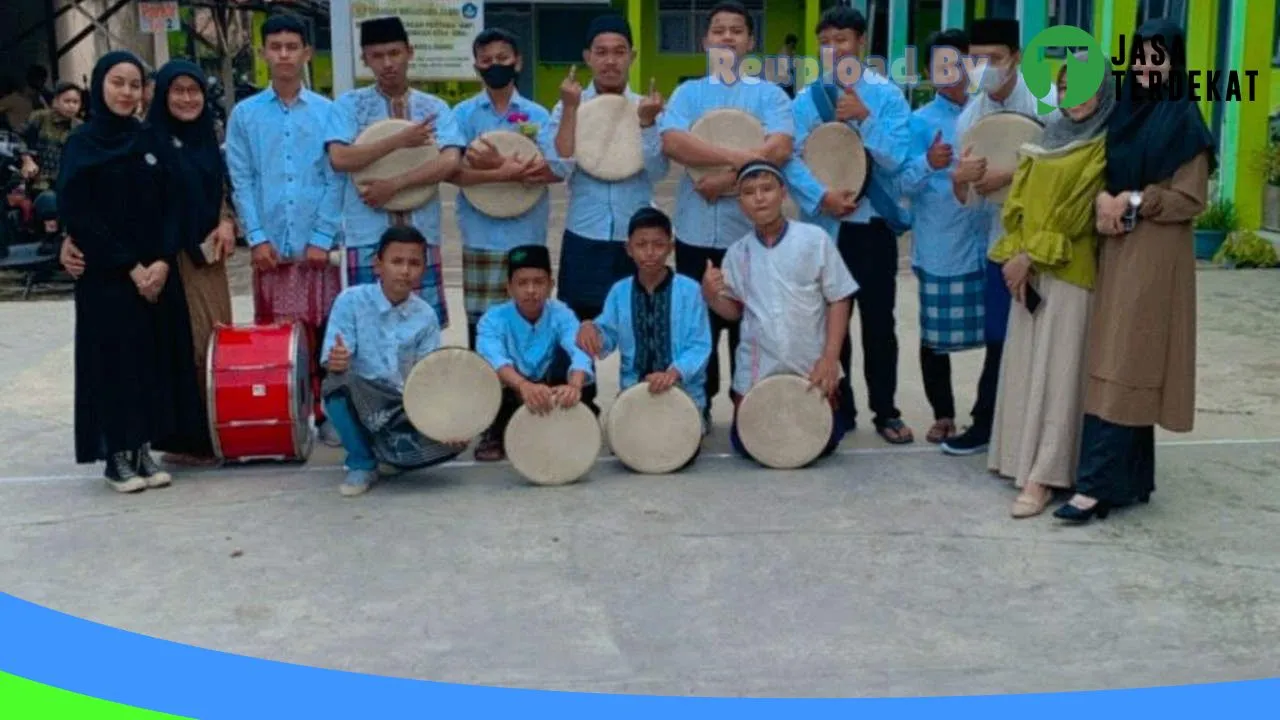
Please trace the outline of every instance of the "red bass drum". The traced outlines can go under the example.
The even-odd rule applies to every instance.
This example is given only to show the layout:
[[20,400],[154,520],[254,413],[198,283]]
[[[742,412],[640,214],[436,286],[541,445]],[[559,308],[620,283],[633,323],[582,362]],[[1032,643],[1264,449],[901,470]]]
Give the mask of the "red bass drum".
[[208,411],[213,448],[217,457],[226,461],[245,462],[258,460],[305,461],[311,451],[313,407],[306,335],[297,323],[254,326],[220,326],[215,329],[208,349],[207,378]]

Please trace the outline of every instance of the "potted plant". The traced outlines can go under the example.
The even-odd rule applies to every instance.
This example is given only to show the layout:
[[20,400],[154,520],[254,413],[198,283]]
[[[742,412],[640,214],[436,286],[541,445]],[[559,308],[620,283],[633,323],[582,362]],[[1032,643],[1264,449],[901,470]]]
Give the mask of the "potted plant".
[[1234,203],[1228,199],[1219,199],[1209,204],[1203,213],[1197,217],[1195,224],[1195,255],[1197,259],[1208,260],[1213,258],[1225,241],[1228,234],[1237,228],[1237,219]]
[[1264,188],[1263,211],[1263,227],[1272,230],[1280,230],[1280,139],[1272,138],[1266,149],[1264,159],[1264,170],[1266,181]]
[[1231,233],[1214,256],[1213,262],[1229,268],[1271,268],[1280,265],[1280,259],[1273,244],[1252,231],[1245,230]]

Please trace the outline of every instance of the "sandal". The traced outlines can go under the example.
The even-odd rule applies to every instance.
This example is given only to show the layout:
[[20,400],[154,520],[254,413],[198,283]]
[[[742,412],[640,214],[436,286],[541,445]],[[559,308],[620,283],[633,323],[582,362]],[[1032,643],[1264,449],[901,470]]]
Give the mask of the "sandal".
[[937,419],[930,429],[926,437],[927,441],[934,444],[938,444],[955,435],[957,430],[953,420],[949,418]]
[[496,462],[505,459],[505,449],[502,441],[488,437],[482,439],[474,453],[474,457],[477,462]]
[[914,437],[911,431],[900,418],[894,418],[889,420],[877,427],[877,433],[888,442],[892,444],[908,444],[914,442]]

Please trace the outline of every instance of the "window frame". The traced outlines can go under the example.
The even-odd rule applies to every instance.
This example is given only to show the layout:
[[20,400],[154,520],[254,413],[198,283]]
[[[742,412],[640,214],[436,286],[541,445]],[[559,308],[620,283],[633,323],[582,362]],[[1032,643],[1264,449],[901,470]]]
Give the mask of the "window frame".
[[[705,29],[709,19],[705,14],[721,0],[657,0],[656,6],[657,21],[654,28],[655,36],[655,46],[659,54],[676,55],[702,55],[701,41],[705,34]],[[766,0],[740,0],[752,18],[754,26],[753,35],[756,41],[757,52],[769,52],[762,45],[764,39],[766,8]],[[664,43],[663,20],[677,18],[682,20],[690,41],[686,47],[670,47]]]

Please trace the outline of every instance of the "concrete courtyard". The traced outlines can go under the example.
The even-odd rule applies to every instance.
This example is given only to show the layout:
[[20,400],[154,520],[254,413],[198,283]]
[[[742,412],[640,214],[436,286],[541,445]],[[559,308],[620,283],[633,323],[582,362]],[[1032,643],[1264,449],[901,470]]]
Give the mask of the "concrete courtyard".
[[[1204,269],[1200,274],[1198,410],[1194,433],[1158,436],[1158,490],[1150,504],[1080,528],[1062,526],[1047,514],[1018,522],[1008,516],[1015,489],[985,471],[985,457],[950,459],[923,440],[931,420],[917,365],[916,289],[904,262],[899,286],[900,404],[918,439],[912,446],[890,447],[871,432],[860,371],[855,383],[861,424],[835,457],[796,473],[765,470],[728,454],[726,399],[716,405],[717,426],[693,468],[671,476],[634,476],[605,455],[582,483],[562,488],[529,487],[505,464],[479,466],[467,461],[385,482],[360,499],[340,497],[341,453],[319,445],[306,466],[261,465],[182,473],[171,488],[122,497],[102,486],[100,467],[75,466],[72,451],[73,304],[57,289],[0,307],[0,590],[74,615],[152,636],[252,656],[352,671],[454,682],[580,691],[745,696],[892,696],[1062,691],[1249,679],[1280,675],[1280,369],[1280,272]],[[981,354],[956,357],[955,378],[961,425],[973,399]],[[235,259],[236,318],[251,321],[243,251]],[[456,236],[446,238],[451,308],[461,309]],[[602,399],[616,393],[616,360],[601,365]],[[563,194],[556,188],[553,245],[563,226]],[[465,328],[455,322],[445,342],[465,345]],[[659,201],[670,210],[669,182]]]

